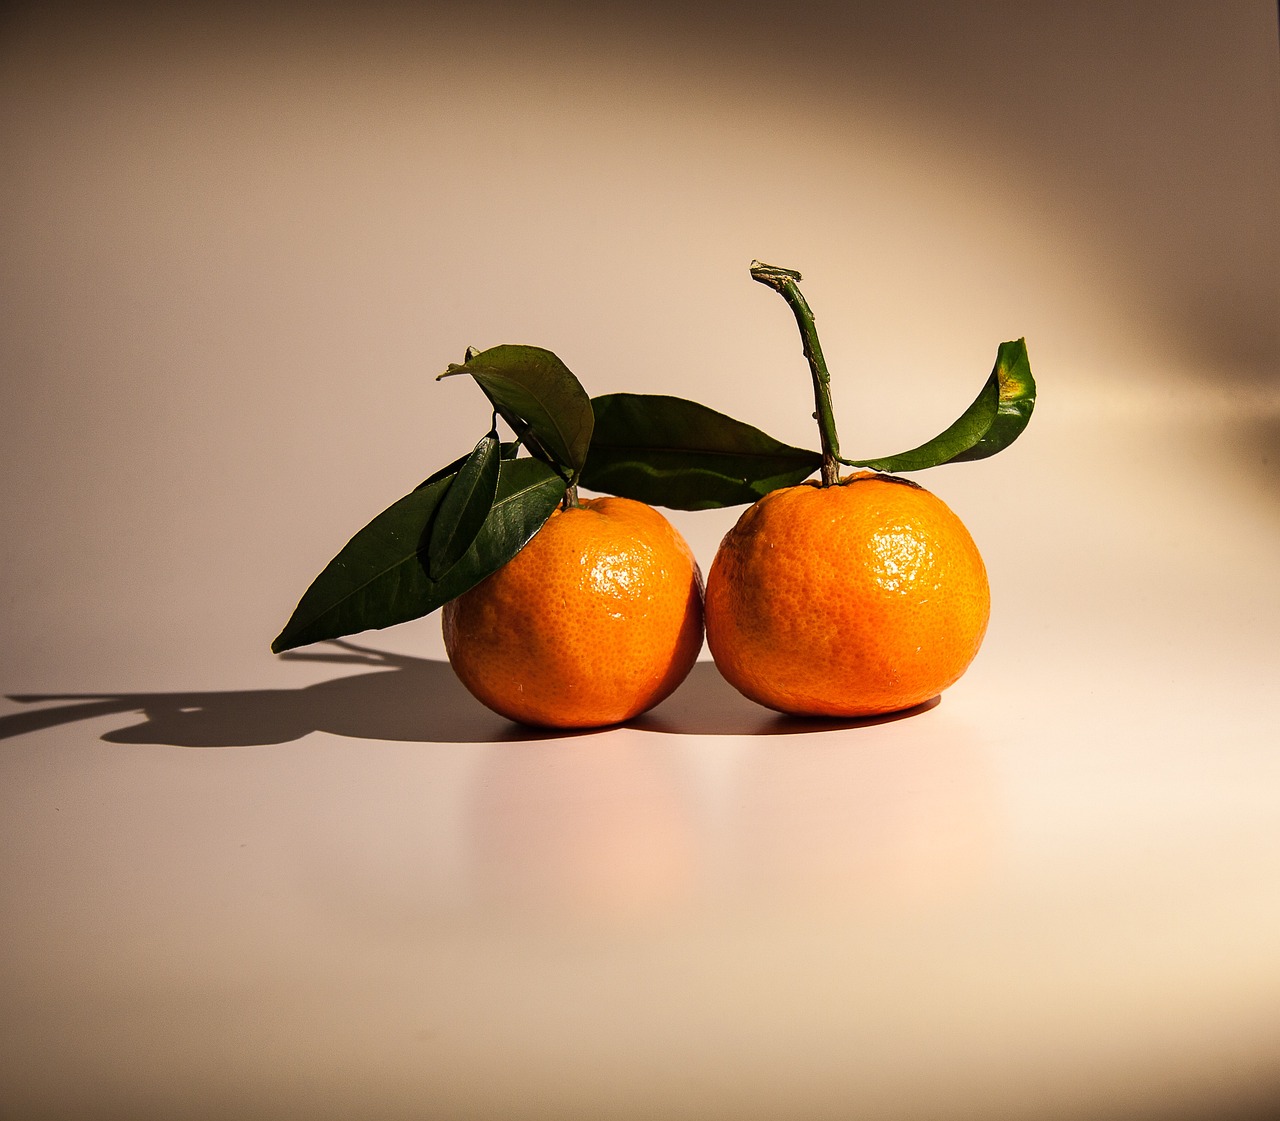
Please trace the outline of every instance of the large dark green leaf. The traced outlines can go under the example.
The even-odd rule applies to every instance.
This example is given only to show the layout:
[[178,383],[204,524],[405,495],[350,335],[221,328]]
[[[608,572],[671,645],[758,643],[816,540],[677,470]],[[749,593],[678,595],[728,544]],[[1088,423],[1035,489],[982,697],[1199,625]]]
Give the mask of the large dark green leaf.
[[1031,372],[1024,339],[1001,343],[992,373],[975,400],[959,419],[938,436],[915,449],[885,458],[860,461],[845,460],[850,464],[887,472],[917,471],[946,463],[981,459],[994,454],[1013,442],[1026,427],[1034,407],[1036,388]]
[[593,417],[590,399],[579,381],[557,356],[548,350],[532,346],[502,345],[478,352],[469,351],[464,364],[451,364],[441,377],[470,373],[500,413],[523,440],[532,435],[531,451],[544,450],[551,459],[574,475],[581,471],[591,439]]
[[692,401],[670,396],[620,393],[594,397],[595,426],[581,484],[589,488],[675,509],[706,509],[751,503],[772,490],[800,482],[822,463],[819,453],[785,445],[757,429]]
[[383,628],[426,615],[481,581],[514,556],[551,515],[565,492],[565,481],[545,464],[531,458],[502,461],[495,501],[479,532],[463,556],[438,580],[431,580],[424,563],[425,539],[434,514],[455,475],[438,479],[401,498],[357,533],[313,582],[271,648],[276,652],[374,628]]
[[494,502],[499,478],[499,439],[491,433],[482,438],[461,465],[440,502],[431,523],[426,552],[428,576],[437,581],[459,560],[479,532]]

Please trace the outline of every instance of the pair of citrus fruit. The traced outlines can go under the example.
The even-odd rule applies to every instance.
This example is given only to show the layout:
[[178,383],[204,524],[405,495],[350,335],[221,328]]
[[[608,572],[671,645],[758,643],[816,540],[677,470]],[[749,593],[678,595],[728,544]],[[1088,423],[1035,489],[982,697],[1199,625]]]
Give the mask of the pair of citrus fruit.
[[910,708],[928,700],[956,681],[976,656],[990,612],[984,563],[964,525],[939,498],[900,477],[861,472],[830,486],[804,484],[773,491],[748,508],[723,540],[709,572],[704,595],[701,574],[688,544],[664,516],[643,503],[623,498],[590,499],[555,513],[516,558],[443,609],[445,648],[458,677],[481,702],[506,717],[528,724],[570,728],[597,727],[628,721],[666,698],[689,674],[705,637],[720,673],[746,697],[783,713],[844,717],[871,716]]

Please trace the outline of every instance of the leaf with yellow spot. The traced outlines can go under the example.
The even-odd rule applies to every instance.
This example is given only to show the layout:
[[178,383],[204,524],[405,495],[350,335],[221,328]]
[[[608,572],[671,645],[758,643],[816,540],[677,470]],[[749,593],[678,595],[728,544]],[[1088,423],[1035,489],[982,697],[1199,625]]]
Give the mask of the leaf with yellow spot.
[[842,460],[850,465],[888,472],[917,471],[947,463],[982,459],[999,452],[1013,442],[1026,427],[1034,408],[1036,393],[1024,338],[1000,344],[993,371],[975,400],[957,421],[936,437],[915,449],[886,458],[859,461]]

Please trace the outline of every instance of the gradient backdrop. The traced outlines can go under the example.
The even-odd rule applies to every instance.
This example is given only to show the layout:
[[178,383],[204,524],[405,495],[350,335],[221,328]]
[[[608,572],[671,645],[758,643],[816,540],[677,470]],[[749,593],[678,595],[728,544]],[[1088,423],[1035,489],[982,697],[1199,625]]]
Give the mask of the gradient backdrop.
[[[1264,1106],[1280,1081],[1280,751],[1274,708],[1280,660],[1280,36],[1272,0],[1021,3],[553,3],[5,6],[0,22],[0,753],[0,1117],[1222,1117]],[[844,451],[872,456],[920,443],[968,405],[1004,339],[1026,336],[1041,400],[1026,437],[1004,455],[921,477],[965,519],[988,560],[995,607],[987,644],[968,676],[923,717],[864,729],[781,728],[698,667],[686,688],[639,726],[568,740],[527,739],[474,705],[450,678],[435,617],[365,638],[347,662],[273,658],[267,647],[308,582],[358,526],[476,439],[489,419],[474,388],[433,378],[470,345],[525,342],[554,349],[595,394],[621,389],[689,395],[794,443],[815,446],[807,375],[788,310],[746,274],[753,257],[802,270],[831,368]],[[673,515],[706,569],[736,511]]]

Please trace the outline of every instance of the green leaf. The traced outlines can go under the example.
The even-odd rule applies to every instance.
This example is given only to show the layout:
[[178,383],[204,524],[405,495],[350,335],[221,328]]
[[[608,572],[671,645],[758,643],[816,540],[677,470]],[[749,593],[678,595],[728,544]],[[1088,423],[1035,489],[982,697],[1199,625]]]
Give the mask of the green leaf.
[[915,449],[885,458],[861,461],[843,460],[849,464],[887,472],[917,471],[946,463],[981,459],[993,455],[1013,442],[1027,426],[1034,407],[1036,390],[1031,372],[1024,339],[1001,343],[992,373],[975,400],[959,419],[938,436]]
[[491,433],[483,437],[465,459],[442,497],[431,523],[426,553],[428,575],[435,580],[440,579],[461,557],[479,532],[494,502],[499,478],[499,442],[497,436]]
[[585,487],[675,509],[707,509],[752,503],[771,490],[801,482],[821,464],[821,454],[781,443],[760,430],[697,403],[677,397],[620,393],[596,397],[591,402],[596,418],[588,459],[580,481]]
[[[422,489],[443,478],[456,474],[472,453],[460,457],[436,471],[414,489]],[[521,446],[519,441],[504,441],[499,444],[501,460],[509,460],[516,458]]]
[[991,378],[999,384],[999,403],[996,417],[991,426],[980,440],[972,448],[952,457],[951,462],[969,461],[988,457],[1004,449],[1020,435],[1029,422],[1036,401],[1036,388],[1024,339],[1001,343]]
[[515,556],[553,512],[566,490],[565,480],[540,461],[528,458],[501,461],[496,498],[478,534],[461,558],[438,580],[431,579],[423,562],[425,539],[434,514],[456,476],[445,476],[411,492],[388,508],[357,533],[312,583],[271,648],[275,652],[377,628],[383,628],[426,615],[474,586]]
[[502,345],[476,353],[469,351],[466,363],[450,365],[442,377],[469,373],[485,392],[496,409],[535,455],[541,450],[575,477],[582,469],[590,443],[593,423],[590,399],[578,380],[553,352],[532,346]]

